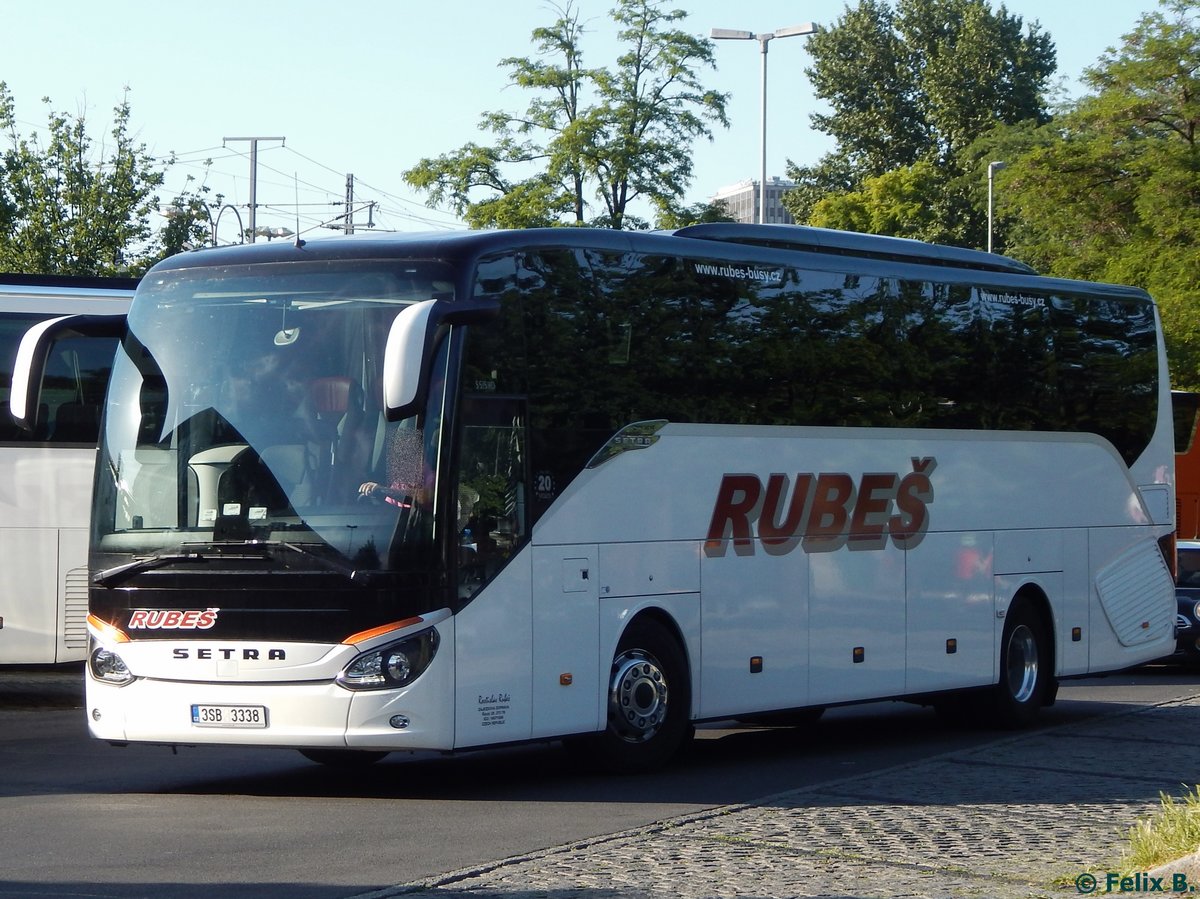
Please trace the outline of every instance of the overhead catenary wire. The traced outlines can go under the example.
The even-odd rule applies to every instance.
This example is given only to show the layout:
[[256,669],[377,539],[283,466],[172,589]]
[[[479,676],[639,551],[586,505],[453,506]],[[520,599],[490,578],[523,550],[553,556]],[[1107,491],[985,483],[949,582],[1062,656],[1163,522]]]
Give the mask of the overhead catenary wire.
[[[161,197],[169,203],[172,198],[186,196],[200,188],[235,206],[244,206],[248,176],[243,172],[235,172],[222,165],[234,161],[244,163],[249,157],[249,151],[228,145],[214,144],[210,146],[151,154],[164,168],[166,177],[161,188]],[[327,204],[344,210],[344,180],[346,172],[289,146],[281,145],[259,147],[258,169],[279,176],[280,180],[258,177],[259,189],[293,192],[304,190],[306,202],[270,204],[291,214],[306,206],[311,208]],[[424,229],[457,230],[466,227],[456,214],[434,208],[380,187],[356,174],[357,185],[373,194],[375,230],[398,230],[405,226],[418,225]],[[290,153],[312,166],[338,176],[339,187],[330,187],[273,166],[262,157],[280,151]],[[46,124],[15,117],[13,125],[30,128],[32,133],[24,137],[38,140],[45,132]],[[311,231],[337,221],[337,216],[326,217],[302,214]],[[401,223],[396,227],[388,227],[391,222]],[[260,208],[267,208],[267,204],[257,203]]]
[[[441,214],[457,222],[457,217],[450,213],[442,213],[425,205],[396,195],[384,189],[369,183],[363,179],[360,175],[356,175],[357,183],[380,195],[399,203],[416,207],[430,213]],[[308,156],[291,147],[284,147],[289,151],[312,164],[325,169],[334,174],[342,174],[335,169]]]
[[[344,217],[344,172],[287,145],[260,148],[258,161],[260,190],[293,193],[304,192],[304,201],[298,195],[295,202],[258,203],[260,210],[270,207],[275,214],[302,215],[306,232],[330,226]],[[464,227],[454,214],[434,209],[381,188],[356,176],[357,183],[373,194],[375,230],[395,230],[415,224],[424,229],[455,230]],[[247,151],[229,147],[214,146],[185,151],[174,155],[175,165],[190,174],[204,172],[200,183],[237,204],[242,192],[238,187],[247,177],[242,173],[223,168],[216,163],[235,159],[239,162],[248,158]],[[279,155],[280,151],[293,155],[311,166],[337,176],[340,186],[334,188],[285,170],[264,157],[270,154]],[[338,215],[318,216],[304,213],[325,205],[339,210]],[[390,227],[390,223],[399,221],[401,227]]]

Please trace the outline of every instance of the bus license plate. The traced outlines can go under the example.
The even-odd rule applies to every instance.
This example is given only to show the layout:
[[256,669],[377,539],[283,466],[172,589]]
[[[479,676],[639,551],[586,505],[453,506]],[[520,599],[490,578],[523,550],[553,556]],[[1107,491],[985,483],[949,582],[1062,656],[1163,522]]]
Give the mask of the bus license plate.
[[192,704],[191,709],[192,725],[198,727],[267,728],[267,707],[252,705],[206,705]]

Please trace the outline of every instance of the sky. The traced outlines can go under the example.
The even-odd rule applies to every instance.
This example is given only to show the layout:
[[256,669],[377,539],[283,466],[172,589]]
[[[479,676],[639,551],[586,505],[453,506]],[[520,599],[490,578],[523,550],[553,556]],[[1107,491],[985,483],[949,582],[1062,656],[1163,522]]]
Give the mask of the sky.
[[[46,125],[48,96],[54,110],[84,115],[97,145],[106,138],[126,88],[132,113],[131,129],[151,154],[176,157],[160,195],[164,203],[185,188],[205,184],[245,215],[251,186],[250,143],[225,138],[284,137],[257,143],[257,225],[297,229],[308,239],[336,233],[322,225],[343,210],[347,174],[354,174],[356,203],[375,202],[374,225],[388,230],[419,231],[464,228],[450,211],[430,209],[401,176],[419,160],[490,139],[477,125],[485,110],[523,111],[531,95],[509,84],[500,59],[532,54],[531,32],[558,17],[548,0],[295,0],[289,2],[116,0],[106,3],[60,0],[0,0],[5,36],[0,75],[14,97],[19,130],[24,136]],[[694,175],[686,202],[708,200],[719,188],[759,176],[762,68],[757,41],[716,41],[716,69],[704,73],[705,84],[731,94],[727,110],[731,125],[694,147]],[[1133,28],[1141,14],[1157,9],[1157,0],[1006,0],[1006,9],[1050,33],[1058,50],[1058,78],[1066,98],[1081,94],[1080,74]],[[785,176],[786,163],[813,164],[833,145],[808,122],[817,105],[803,69],[811,64],[802,35],[768,44],[767,175]],[[845,0],[679,0],[669,6],[688,10],[684,29],[706,37],[712,27],[767,32],[812,21],[828,27],[846,11]],[[585,66],[612,66],[619,52],[608,0],[573,0],[587,29],[583,45]],[[221,243],[237,238],[234,213],[219,209]],[[354,218],[360,231],[367,222],[365,209]]]

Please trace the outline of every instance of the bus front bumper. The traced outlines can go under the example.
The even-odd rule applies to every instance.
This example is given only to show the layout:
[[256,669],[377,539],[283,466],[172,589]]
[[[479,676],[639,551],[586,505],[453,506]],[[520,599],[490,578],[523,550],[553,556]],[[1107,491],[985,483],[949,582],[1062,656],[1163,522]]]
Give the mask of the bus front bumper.
[[86,707],[90,732],[96,738],[117,743],[138,742],[167,744],[284,746],[298,748],[338,748],[396,750],[421,749],[452,750],[454,738],[451,665],[436,662],[413,683],[401,689],[351,691],[333,682],[293,683],[185,683],[140,678],[125,686],[115,686],[87,678]]

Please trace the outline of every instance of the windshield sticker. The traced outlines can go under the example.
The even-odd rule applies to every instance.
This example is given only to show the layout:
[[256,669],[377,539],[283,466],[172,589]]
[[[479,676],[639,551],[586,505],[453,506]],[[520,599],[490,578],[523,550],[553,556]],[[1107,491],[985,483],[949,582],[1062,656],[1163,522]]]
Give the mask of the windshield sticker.
[[856,482],[849,473],[798,473],[793,480],[781,473],[770,474],[765,485],[756,474],[725,474],[719,487],[704,550],[709,557],[723,557],[731,541],[737,555],[753,555],[759,542],[767,554],[782,555],[800,546],[806,552],[831,552],[848,546],[852,550],[880,550],[890,541],[901,550],[917,547],[927,531],[934,492],[931,476],[937,465],[935,457],[911,458],[912,472],[863,473]]

